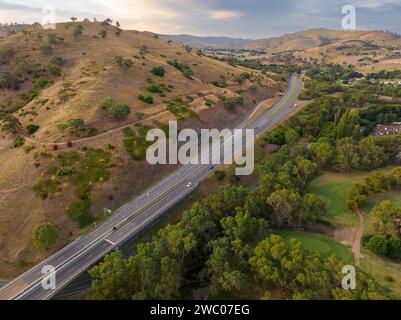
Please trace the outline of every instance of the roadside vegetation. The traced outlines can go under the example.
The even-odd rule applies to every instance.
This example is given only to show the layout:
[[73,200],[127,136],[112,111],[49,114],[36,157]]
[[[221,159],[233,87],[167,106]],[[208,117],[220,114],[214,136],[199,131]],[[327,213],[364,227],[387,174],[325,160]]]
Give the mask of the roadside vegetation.
[[[354,261],[349,250],[338,243],[322,235],[293,231],[298,230],[314,230],[317,226],[335,228],[339,225],[355,225],[358,220],[347,200],[348,192],[352,191],[356,176],[361,181],[372,171],[397,163],[401,143],[400,136],[372,137],[358,107],[350,107],[346,88],[339,97],[324,95],[310,104],[284,124],[263,136],[257,147],[257,165],[256,174],[261,184],[253,192],[234,184],[224,186],[216,193],[193,204],[192,208],[184,212],[179,223],[166,225],[158,231],[151,241],[138,244],[135,256],[125,259],[118,251],[106,257],[105,261],[90,271],[94,278],[90,297],[98,299],[126,299],[132,296],[137,299],[168,299],[188,297],[188,292],[201,288],[207,288],[206,297],[227,296],[238,298],[275,299],[387,299],[395,297],[381,280],[378,284],[365,269],[358,268],[359,288],[355,291],[343,290],[340,286],[341,267]],[[328,171],[338,175],[349,176],[345,181],[316,181],[322,173]],[[360,76],[349,67],[341,77],[332,81],[339,81]],[[278,151],[266,157],[263,152],[268,144],[278,146]],[[117,264],[124,273],[112,272]],[[216,179],[224,179],[224,174],[216,173]],[[108,290],[111,281],[117,290]],[[296,262],[291,258],[295,255],[300,258]],[[143,279],[131,283],[129,279]],[[121,275],[126,273],[131,275],[127,278]]]

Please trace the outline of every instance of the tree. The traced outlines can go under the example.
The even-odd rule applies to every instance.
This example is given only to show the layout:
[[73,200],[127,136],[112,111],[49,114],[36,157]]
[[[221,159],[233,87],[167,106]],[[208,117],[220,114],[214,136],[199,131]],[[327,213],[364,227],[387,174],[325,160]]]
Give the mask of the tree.
[[50,224],[43,224],[38,226],[34,229],[32,237],[34,246],[38,249],[44,250],[49,248],[53,246],[57,241],[59,237],[59,235],[58,231],[56,227]]
[[26,127],[26,128],[29,135],[32,135],[38,131],[40,127],[39,126],[34,124],[31,124]]
[[116,103],[113,99],[109,98],[103,101],[101,105],[101,108],[106,111],[107,115],[110,117],[114,118],[115,120],[122,121],[126,119],[129,115],[131,112],[131,108],[126,104]]
[[354,128],[360,123],[359,111],[355,109],[347,109],[347,110],[342,117],[338,125],[338,136],[337,138],[339,139],[352,136],[354,132]]
[[73,33],[74,37],[78,37],[82,35],[82,30],[83,32],[84,28],[80,23],[79,25],[77,25],[74,29]]
[[130,59],[125,59],[120,55],[119,55],[115,57],[115,63],[120,67],[127,70],[128,69],[133,65],[133,61]]
[[66,61],[62,57],[56,56],[51,59],[51,63],[52,63],[58,66],[62,66]]
[[273,235],[258,244],[254,250],[254,255],[250,258],[249,262],[257,280],[262,282],[264,286],[273,287],[277,284],[283,291],[290,290],[293,292],[293,298],[304,299],[316,297],[320,291],[326,289],[329,285],[329,279],[318,254],[308,254],[303,250],[299,241],[293,240],[286,242],[279,236]]
[[202,203],[212,215],[215,221],[220,221],[224,217],[230,215],[235,215],[236,209],[243,206],[246,200],[247,196],[247,190],[243,186],[239,186],[227,185],[220,188],[218,192],[211,195],[202,201]]
[[336,153],[336,157],[334,163],[335,167],[340,171],[349,171],[352,169],[358,169],[360,164],[360,160],[358,147],[354,145],[351,141],[347,139],[342,139],[337,144]]
[[244,290],[249,287],[250,281],[250,273],[248,261],[252,253],[250,244],[264,238],[267,233],[267,222],[263,219],[258,219],[246,214],[240,212],[233,217],[226,217],[221,220],[221,225],[223,229],[223,237],[219,238],[211,243],[212,252],[206,263],[208,272],[211,276],[211,284],[210,288],[214,293],[221,289],[229,292],[243,294]]
[[297,131],[291,128],[289,128],[285,133],[285,139],[287,144],[291,145],[298,141],[298,140],[300,137],[300,136]]
[[360,184],[355,184],[352,188],[348,197],[347,202],[348,208],[351,210],[356,210],[361,208],[367,204],[368,200],[368,196],[367,189],[364,185]]
[[161,241],[154,241],[149,243],[141,244],[138,246],[136,255],[125,260],[120,252],[115,252],[105,257],[104,261],[90,270],[89,272],[94,279],[92,283],[91,297],[95,299],[104,300],[128,300],[135,299],[139,300],[162,299],[170,299],[177,298],[179,294],[178,290],[180,286],[180,273],[179,268],[176,262],[166,254],[166,249]]
[[316,143],[311,143],[310,147],[319,165],[324,167],[330,164],[334,156],[335,150],[335,149],[332,144],[327,141],[328,140],[320,140]]
[[267,202],[273,209],[274,214],[273,216],[274,222],[278,227],[282,227],[285,224],[291,224],[301,203],[301,198],[299,194],[293,191],[285,189],[283,189],[273,193],[268,197]]
[[116,25],[119,29],[121,26],[121,25],[119,21],[116,21]]
[[386,163],[388,159],[385,153],[383,148],[377,145],[372,137],[368,137],[370,138],[363,139],[360,143],[359,147],[360,151],[359,150],[360,156],[360,167],[366,170],[370,170],[378,168],[382,166]]
[[105,37],[106,39],[107,34],[107,30],[102,30],[97,34],[104,39]]
[[386,236],[384,235],[376,235],[371,238],[370,239],[367,246],[369,250],[370,250],[379,255],[383,256],[387,256],[388,254],[388,241]]
[[401,207],[400,207],[389,201],[384,201],[377,205],[371,212],[371,216],[373,217],[373,221],[372,226],[373,232],[382,235],[399,235],[399,224],[398,222],[401,218]]
[[152,74],[156,75],[154,76],[164,77],[164,76],[166,72],[164,68],[165,67],[159,66],[161,67],[156,67],[151,70]]
[[298,223],[299,228],[303,223],[310,225],[316,224],[321,216],[323,216],[327,210],[325,202],[323,198],[315,194],[306,194],[302,200],[302,206],[301,213],[298,217],[299,222]]
[[104,20],[101,24],[105,26],[108,26],[112,24],[113,20],[109,18],[108,18]]
[[74,17],[69,18],[73,21],[71,22],[75,22],[74,23],[78,20],[76,17]]
[[317,165],[311,161],[306,159],[299,160],[293,169],[293,173],[295,176],[297,180],[297,185],[300,190],[304,190],[306,186],[316,174],[317,170]]

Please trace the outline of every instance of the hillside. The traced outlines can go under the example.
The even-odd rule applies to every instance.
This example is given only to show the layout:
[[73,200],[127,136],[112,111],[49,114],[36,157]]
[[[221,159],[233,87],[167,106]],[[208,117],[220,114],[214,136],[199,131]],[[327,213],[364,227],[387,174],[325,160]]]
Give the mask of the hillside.
[[354,31],[350,32],[324,29],[314,29],[285,35],[280,37],[258,40],[247,46],[248,49],[264,50],[272,52],[281,52],[303,50],[341,43],[345,41],[354,40],[368,41],[378,45],[401,46],[401,37],[395,35],[387,32],[363,31]]
[[2,39],[6,37],[7,36],[12,35],[18,32],[31,28],[31,25],[27,24],[16,24],[18,23],[12,24],[6,24],[4,25],[0,23],[0,39]]
[[243,47],[249,45],[254,42],[254,40],[237,38],[223,37],[200,37],[188,35],[161,35],[161,38],[164,39],[169,40],[186,45],[203,48],[234,48]]
[[[211,127],[233,127],[258,102],[272,97],[284,86],[257,71],[233,66],[204,56],[199,52],[191,52],[180,45],[160,39],[157,35],[132,31],[124,31],[112,26],[99,23],[77,22],[58,24],[56,30],[43,30],[40,26],[8,37],[0,42],[0,164],[0,251],[0,277],[13,277],[75,238],[95,222],[102,221],[104,208],[117,208],[134,195],[174,168],[168,167],[150,167],[144,159],[146,131],[152,127],[164,128],[168,120],[180,119],[180,127],[206,128]],[[44,224],[54,225],[59,233],[57,243],[43,250],[33,246],[32,235],[36,227]]]

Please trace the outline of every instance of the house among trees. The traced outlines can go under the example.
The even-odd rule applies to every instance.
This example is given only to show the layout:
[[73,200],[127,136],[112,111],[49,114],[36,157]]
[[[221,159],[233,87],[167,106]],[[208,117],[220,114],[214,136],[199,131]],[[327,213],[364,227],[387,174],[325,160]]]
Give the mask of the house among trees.
[[401,134],[401,122],[395,122],[395,123],[388,125],[378,124],[374,132],[374,135],[390,135]]

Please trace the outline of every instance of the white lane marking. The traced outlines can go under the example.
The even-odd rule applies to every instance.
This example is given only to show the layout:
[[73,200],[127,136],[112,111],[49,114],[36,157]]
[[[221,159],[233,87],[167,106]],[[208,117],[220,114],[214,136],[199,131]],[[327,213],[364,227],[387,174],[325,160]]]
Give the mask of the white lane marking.
[[107,239],[104,240],[113,246],[116,246],[114,245],[116,244],[111,241]]

